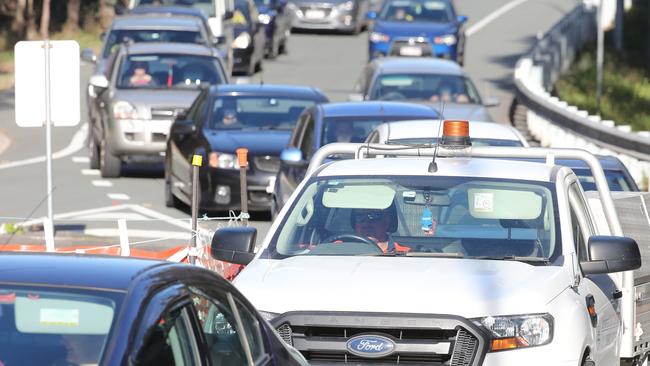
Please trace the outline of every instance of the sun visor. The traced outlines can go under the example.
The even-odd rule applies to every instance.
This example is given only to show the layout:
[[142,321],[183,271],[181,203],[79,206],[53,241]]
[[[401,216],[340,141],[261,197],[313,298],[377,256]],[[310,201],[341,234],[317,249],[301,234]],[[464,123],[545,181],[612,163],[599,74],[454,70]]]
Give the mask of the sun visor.
[[469,210],[472,217],[480,219],[512,219],[529,220],[538,218],[541,214],[542,206],[542,197],[536,193],[528,191],[506,190],[479,188],[469,188],[468,195]]
[[347,208],[370,209],[386,209],[392,204],[395,196],[395,190],[391,187],[384,185],[347,185],[345,186],[331,186],[327,188],[323,195],[322,203],[325,207],[332,208]]

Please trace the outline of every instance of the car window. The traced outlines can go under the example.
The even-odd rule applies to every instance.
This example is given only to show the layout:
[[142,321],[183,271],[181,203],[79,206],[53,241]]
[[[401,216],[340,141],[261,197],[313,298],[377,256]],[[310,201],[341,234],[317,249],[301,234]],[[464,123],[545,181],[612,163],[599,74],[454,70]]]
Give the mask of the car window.
[[265,354],[258,322],[230,293],[223,292],[218,294],[213,291],[208,292],[196,287],[191,288],[193,301],[210,353],[212,364],[217,365],[247,365],[249,358],[254,361],[262,359]]
[[499,257],[514,256],[543,258],[552,258],[560,254],[558,237],[559,227],[553,184],[549,183],[467,177],[438,177],[434,180],[424,176],[393,176],[379,177],[371,176],[362,178],[342,177],[312,178],[295,201],[271,242],[270,251],[280,258],[296,255],[378,255],[384,253],[440,253],[468,257]]
[[289,130],[293,129],[300,115],[304,109],[316,103],[316,101],[311,99],[265,96],[220,96],[214,100],[212,107],[212,121],[211,128],[218,129],[246,129],[279,130]]
[[136,43],[153,42],[166,42],[201,44],[205,44],[206,41],[199,30],[194,31],[182,30],[165,30],[153,29],[143,30],[139,29],[137,30],[115,30],[111,31],[106,39],[103,55],[104,59],[117,49],[121,43],[131,41]]
[[309,114],[304,124],[303,132],[300,144],[300,149],[302,153],[303,159],[310,159],[313,151],[314,139],[314,134],[315,132],[313,116]]
[[363,142],[373,129],[382,123],[386,121],[386,119],[373,118],[369,119],[361,117],[362,118],[326,118],[323,124],[322,145],[335,142]]
[[[609,187],[611,191],[635,191],[632,185],[634,183],[628,181],[627,176],[622,171],[609,169],[604,171]],[[590,169],[571,168],[577,176],[582,186],[585,191],[593,191],[597,190],[594,177]]]
[[126,56],[122,62],[117,83],[118,89],[196,89],[202,84],[220,84],[225,82],[225,78],[218,60],[212,57],[176,54],[139,54]]
[[143,346],[138,353],[136,365],[173,365],[177,366],[198,365],[198,346],[192,330],[192,324],[190,314],[191,309],[186,306],[165,313],[154,327],[148,331],[148,336],[145,340]]
[[385,20],[411,22],[434,22],[447,23],[453,20],[451,9],[448,2],[443,0],[387,0],[380,13],[379,19]]
[[479,104],[481,103],[478,93],[471,82],[465,77],[454,75],[432,74],[381,74],[377,79],[370,94],[370,99],[375,100],[392,100],[396,101],[405,100],[424,100],[434,102],[456,103],[463,104]]

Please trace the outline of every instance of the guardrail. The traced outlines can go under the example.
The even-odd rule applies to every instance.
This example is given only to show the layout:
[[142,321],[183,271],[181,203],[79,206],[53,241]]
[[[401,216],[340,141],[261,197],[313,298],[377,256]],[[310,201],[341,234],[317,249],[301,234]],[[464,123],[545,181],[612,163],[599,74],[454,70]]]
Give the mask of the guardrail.
[[634,178],[642,189],[648,189],[648,180],[650,176],[650,131],[632,132],[630,125],[616,125],[614,121],[602,120],[600,116],[592,115],[560,100],[549,93],[562,73],[568,70],[578,51],[588,42],[596,40],[596,9],[581,3],[542,36],[530,52],[518,60],[514,73],[517,102],[527,107],[526,117],[530,134],[546,147],[571,147],[585,149],[595,154],[616,155],[628,168]]

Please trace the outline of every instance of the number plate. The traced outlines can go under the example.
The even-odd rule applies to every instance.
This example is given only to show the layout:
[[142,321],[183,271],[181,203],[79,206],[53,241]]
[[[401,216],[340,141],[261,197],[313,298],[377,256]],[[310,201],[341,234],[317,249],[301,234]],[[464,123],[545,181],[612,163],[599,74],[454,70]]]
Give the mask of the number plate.
[[406,46],[405,47],[401,47],[399,53],[403,56],[422,56],[422,49],[418,47]]
[[310,10],[306,10],[305,15],[306,18],[311,19],[321,19],[325,17],[325,12],[322,10],[316,10],[312,9]]

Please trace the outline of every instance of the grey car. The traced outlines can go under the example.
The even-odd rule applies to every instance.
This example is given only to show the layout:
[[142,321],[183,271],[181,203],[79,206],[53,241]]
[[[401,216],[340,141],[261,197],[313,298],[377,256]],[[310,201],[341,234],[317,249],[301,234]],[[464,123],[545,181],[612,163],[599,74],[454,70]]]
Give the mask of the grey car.
[[94,107],[98,118],[91,120],[90,136],[91,168],[99,167],[102,177],[118,177],[121,173],[122,162],[139,161],[162,161],[170,126],[176,116],[184,112],[192,103],[203,86],[229,82],[222,61],[213,48],[199,45],[180,43],[136,43],[121,46],[106,65],[106,75],[95,75],[90,78],[90,87],[96,95]]
[[366,15],[369,10],[369,0],[294,0],[289,2],[287,7],[293,14],[292,28],[297,29],[331,30],[347,32],[353,34],[358,34],[363,28],[367,26],[367,19]]
[[367,65],[362,72],[349,99],[354,101],[367,100],[379,100],[412,102],[428,104],[442,112],[444,118],[487,121],[493,121],[486,107],[498,106],[499,102],[496,98],[482,99],[472,82],[459,65],[452,61],[426,57],[412,58],[388,57],[374,60]]

